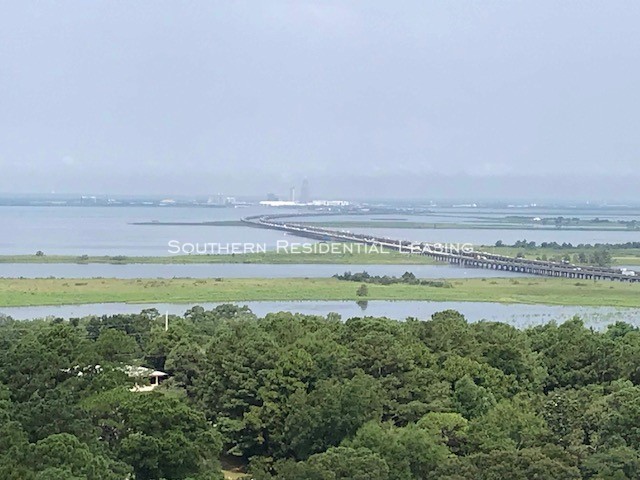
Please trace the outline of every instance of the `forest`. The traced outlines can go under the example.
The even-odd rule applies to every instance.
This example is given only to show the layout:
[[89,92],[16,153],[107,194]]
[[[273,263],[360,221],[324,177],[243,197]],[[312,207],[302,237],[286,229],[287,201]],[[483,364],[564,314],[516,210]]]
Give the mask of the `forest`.
[[[246,306],[222,305],[210,311],[197,306],[168,321],[154,309],[131,315],[98,316],[84,319],[19,321],[0,317],[0,479],[19,480],[223,479],[222,468],[235,466],[257,480],[362,480],[635,479],[640,478],[640,330],[632,325],[617,322],[600,331],[586,327],[579,318],[520,330],[501,322],[468,323],[457,311],[443,311],[428,319],[350,318],[311,316],[279,312],[258,319]],[[127,372],[136,365],[169,373],[169,378],[152,392],[131,391],[135,381]]]

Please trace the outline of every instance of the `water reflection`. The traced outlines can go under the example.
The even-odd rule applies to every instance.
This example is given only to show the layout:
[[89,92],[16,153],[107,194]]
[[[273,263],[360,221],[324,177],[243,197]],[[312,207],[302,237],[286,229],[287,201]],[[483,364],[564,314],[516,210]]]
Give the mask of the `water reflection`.
[[[359,302],[347,301],[250,302],[234,302],[239,305],[246,305],[257,315],[262,317],[269,313],[281,311],[304,314],[326,316],[330,314],[337,314],[343,319],[365,315],[370,316],[394,318],[403,320],[409,317],[414,317],[422,320],[429,319],[434,313],[450,309],[460,311],[469,321],[474,322],[485,320],[505,322],[521,328],[547,323],[551,321],[563,322],[577,315],[583,319],[588,326],[600,329],[609,324],[620,320],[640,327],[640,308],[590,307],[543,305],[507,304],[480,302],[451,302],[363,300]],[[139,313],[142,309],[154,308],[163,313],[182,315],[196,304],[191,303],[181,304],[137,304],[109,303],[103,304],[34,307],[0,307],[0,314],[10,315],[14,318],[24,320],[48,317],[68,318],[95,315],[110,315],[122,313]],[[221,303],[198,303],[203,307],[209,309],[214,308]]]
[[363,311],[361,312],[366,312],[368,305],[368,301],[364,300],[360,300],[356,301],[356,303],[360,308]]

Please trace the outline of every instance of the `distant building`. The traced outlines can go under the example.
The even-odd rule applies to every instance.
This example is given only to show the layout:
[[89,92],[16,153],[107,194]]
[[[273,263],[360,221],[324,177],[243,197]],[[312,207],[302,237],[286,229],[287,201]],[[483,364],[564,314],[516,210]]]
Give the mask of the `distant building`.
[[314,206],[349,206],[351,202],[340,200],[315,200],[309,203]]
[[265,201],[261,201],[259,205],[275,207],[294,206],[299,206],[301,205],[297,203],[292,201],[282,201],[276,200],[272,201],[269,200]]
[[267,196],[266,200],[269,201],[273,202],[274,201],[279,201],[279,197],[272,193],[268,193]]
[[295,187],[291,187],[290,192],[290,201],[294,203],[296,202],[296,194]]
[[300,202],[303,203],[309,203],[311,199],[310,197],[309,184],[308,179],[305,178],[302,183],[302,185],[300,193]]
[[80,202],[81,204],[85,204],[89,203],[92,204],[96,204],[97,202],[97,197],[93,196],[81,196]]
[[293,201],[265,200],[267,201],[261,201],[260,205],[266,206],[277,207],[290,207],[294,206],[299,207],[309,206],[328,207],[340,207],[349,206],[351,202],[340,200],[315,200],[308,203],[304,203]]
[[221,206],[228,205],[232,205],[236,203],[235,197],[228,197],[222,194],[221,192],[216,195],[208,198],[207,203],[208,205]]
[[135,378],[135,385],[129,390],[133,392],[150,392],[159,386],[163,381],[169,377],[167,373],[160,371],[151,371],[151,369],[144,367],[139,367],[127,366],[124,370],[129,376]]
[[219,193],[217,195],[209,197],[207,203],[211,205],[223,205],[224,203],[224,198],[223,194]]

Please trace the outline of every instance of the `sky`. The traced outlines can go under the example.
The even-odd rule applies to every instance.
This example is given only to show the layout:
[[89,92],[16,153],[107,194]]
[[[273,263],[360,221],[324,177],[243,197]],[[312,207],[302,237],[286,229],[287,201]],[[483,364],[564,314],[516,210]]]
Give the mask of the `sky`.
[[264,195],[268,192],[284,193],[307,177],[314,197],[514,197],[574,196],[578,198],[638,199],[640,155],[640,2],[630,1],[453,1],[301,1],[0,1],[0,193],[32,193],[193,194]]

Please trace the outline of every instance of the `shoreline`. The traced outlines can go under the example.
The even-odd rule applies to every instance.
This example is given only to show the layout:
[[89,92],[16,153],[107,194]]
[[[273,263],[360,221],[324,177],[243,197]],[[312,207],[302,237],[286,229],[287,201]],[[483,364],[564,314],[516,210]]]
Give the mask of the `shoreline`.
[[[425,255],[414,255],[387,250],[384,255],[369,253],[279,253],[273,250],[262,253],[170,255],[164,256],[146,256],[98,255],[94,256],[80,255],[0,255],[0,269],[3,264],[73,264],[82,265],[99,264],[122,265],[197,265],[222,264],[304,265],[332,264],[355,265],[448,265],[444,262],[439,262]],[[567,249],[559,249],[538,247],[531,249],[508,246],[499,247],[491,246],[475,246],[476,250],[511,256],[520,255],[524,258],[531,259],[542,256],[560,258],[566,256],[574,257],[580,253],[588,254],[596,250],[583,248]],[[640,266],[640,249],[608,249],[612,257],[612,266]],[[588,265],[584,263],[575,263],[582,266]]]
[[384,255],[368,253],[279,253],[275,251],[268,251],[264,253],[218,254],[207,255],[203,254],[168,256],[114,256],[102,255],[98,256],[56,255],[0,255],[0,264],[76,264],[80,265],[97,264],[127,265],[138,264],[178,264],[182,265],[211,264],[260,264],[275,265],[284,264],[297,265],[312,264],[397,265],[446,265],[427,256],[421,255],[413,255],[387,250]]

